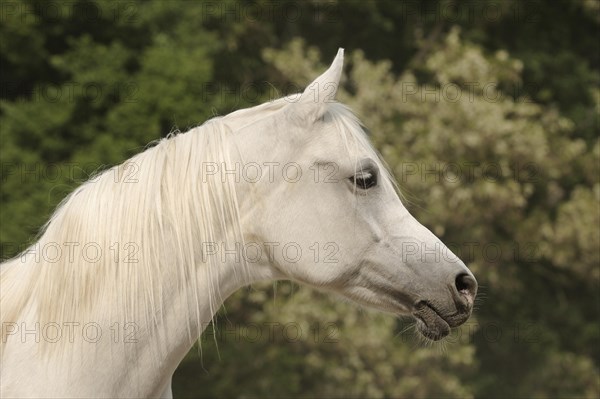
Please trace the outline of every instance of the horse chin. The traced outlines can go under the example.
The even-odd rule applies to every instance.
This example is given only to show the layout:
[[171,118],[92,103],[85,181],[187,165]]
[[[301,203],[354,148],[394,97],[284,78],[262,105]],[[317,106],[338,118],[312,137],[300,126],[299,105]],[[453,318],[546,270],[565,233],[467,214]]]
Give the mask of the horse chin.
[[437,341],[447,336],[450,332],[450,326],[429,304],[422,302],[413,313],[416,320],[416,325],[419,332],[425,337],[433,341]]

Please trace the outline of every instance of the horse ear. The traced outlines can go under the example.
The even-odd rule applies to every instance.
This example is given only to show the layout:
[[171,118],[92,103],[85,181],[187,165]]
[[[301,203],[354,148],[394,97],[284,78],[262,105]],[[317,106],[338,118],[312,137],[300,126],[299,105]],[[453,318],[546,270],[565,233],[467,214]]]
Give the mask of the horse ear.
[[344,48],[339,48],[337,55],[328,69],[311,83],[307,87],[300,95],[295,97],[294,103],[290,105],[289,112],[296,117],[299,117],[306,122],[313,122],[321,117],[326,109],[326,104],[334,101],[338,88],[343,66]]

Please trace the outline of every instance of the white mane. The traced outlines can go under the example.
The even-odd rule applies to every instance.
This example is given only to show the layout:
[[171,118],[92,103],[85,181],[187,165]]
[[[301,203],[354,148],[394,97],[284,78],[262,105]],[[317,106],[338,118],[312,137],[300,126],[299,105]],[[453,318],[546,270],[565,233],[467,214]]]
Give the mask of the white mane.
[[[157,326],[164,311],[163,285],[169,284],[179,290],[190,290],[195,301],[182,305],[190,314],[198,316],[197,270],[201,266],[209,279],[219,265],[214,257],[209,257],[205,265],[195,265],[200,242],[244,242],[235,185],[232,180],[206,179],[201,176],[202,164],[207,162],[228,163],[231,149],[230,135],[245,126],[280,110],[290,102],[288,97],[255,107],[235,112],[225,117],[215,118],[185,133],[170,136],[125,162],[101,173],[79,187],[63,200],[42,230],[38,241],[20,255],[4,263],[0,269],[0,322],[14,322],[25,309],[36,310],[41,324],[52,322],[57,323],[80,320],[117,320],[130,323],[134,314],[144,314],[148,326]],[[380,163],[357,119],[347,107],[337,103],[330,103],[327,114],[335,123],[347,146],[356,145],[369,150]],[[381,177],[391,181],[383,165]],[[220,298],[220,292],[211,292],[209,297]],[[98,247],[102,252],[101,257],[94,256]],[[63,253],[54,257],[57,246]],[[238,273],[246,273],[243,264]]]

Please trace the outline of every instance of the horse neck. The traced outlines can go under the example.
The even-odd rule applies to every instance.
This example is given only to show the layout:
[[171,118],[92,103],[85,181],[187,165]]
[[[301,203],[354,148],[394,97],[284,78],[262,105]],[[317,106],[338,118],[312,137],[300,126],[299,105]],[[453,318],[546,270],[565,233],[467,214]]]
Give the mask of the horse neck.
[[[240,243],[223,241],[213,243],[212,252],[217,262],[206,262],[202,255],[196,260],[197,264],[195,268],[197,272],[195,278],[184,281],[178,280],[182,275],[167,265],[163,265],[165,283],[162,287],[164,301],[154,337],[144,336],[135,351],[143,355],[138,357],[139,369],[152,362],[148,354],[159,350],[160,361],[149,375],[137,377],[144,379],[152,378],[163,379],[168,383],[173,372],[210,322],[227,297],[240,288],[255,282],[281,278],[269,266],[266,262],[261,261],[251,265],[244,264],[242,254],[238,252],[244,245]],[[139,319],[144,320],[144,315],[138,315]]]
[[[240,224],[228,223],[220,231],[224,218],[218,218],[218,222],[197,226],[194,215],[180,200],[183,183],[169,186],[170,179],[156,179],[154,175],[123,190],[105,175],[95,183],[77,190],[55,214],[40,242],[42,249],[45,244],[75,241],[74,233],[81,244],[75,248],[73,258],[79,260],[85,243],[94,243],[107,250],[115,241],[121,245],[132,242],[140,247],[140,262],[135,264],[108,262],[102,264],[52,263],[36,260],[35,253],[15,259],[10,268],[2,272],[2,319],[28,327],[53,323],[63,327],[63,322],[96,323],[105,338],[91,345],[79,336],[79,343],[73,344],[62,340],[63,345],[45,345],[59,348],[55,359],[63,358],[66,366],[83,362],[103,368],[106,363],[121,371],[88,381],[91,387],[133,387],[128,392],[111,392],[116,396],[156,396],[156,390],[162,387],[205,328],[228,296],[240,287],[261,280],[276,278],[268,264],[246,264],[230,252],[243,242]],[[29,339],[25,344],[16,343],[12,337],[4,349],[3,360],[8,366],[30,351],[34,357],[41,345]],[[147,162],[144,158],[135,159],[142,169],[150,166],[161,171],[168,160],[164,150]],[[212,259],[203,259],[202,240],[218,244],[217,250]],[[197,215],[210,215],[214,209],[190,194],[189,202],[202,204]],[[90,377],[71,369],[71,377],[86,380]],[[50,377],[59,390],[61,375]],[[170,207],[155,208],[159,199],[165,204],[177,204]],[[146,391],[149,381],[157,381],[152,391]],[[111,207],[99,206],[111,202],[119,205]],[[133,203],[128,197],[135,198],[135,206],[123,206]],[[56,285],[43,282],[61,282],[57,291]],[[104,236],[97,236],[96,231],[104,231]],[[173,163],[183,157],[172,157]],[[107,213],[98,214],[89,209]],[[167,183],[166,188],[157,182]],[[190,177],[189,181],[201,181]],[[4,309],[12,309],[9,315]]]
[[[77,327],[71,327],[75,337],[74,344],[63,341],[65,352],[51,354],[51,361],[34,362],[30,372],[40,378],[34,382],[44,385],[49,395],[67,392],[73,392],[82,397],[104,393],[117,397],[156,397],[168,387],[174,371],[226,298],[233,292],[247,283],[262,279],[260,275],[252,272],[244,278],[238,269],[241,265],[234,260],[221,263],[219,268],[208,270],[207,264],[198,264],[194,282],[177,280],[179,274],[172,270],[167,263],[163,265],[163,283],[160,288],[164,301],[155,319],[150,319],[142,312],[130,313],[126,319],[116,313],[108,318],[94,314],[87,315],[85,320],[77,320]],[[19,333],[10,339],[2,355],[3,376],[9,381],[13,376],[18,384],[24,377],[18,373],[11,375],[10,370],[17,371],[23,358],[39,358],[39,343],[31,326],[40,325],[37,335],[44,344],[44,329],[33,307],[28,307],[14,320],[19,329],[27,328],[30,332],[25,341],[20,341]],[[25,269],[15,260],[2,266],[16,272]],[[101,331],[103,339],[96,342],[90,341],[89,331]],[[109,306],[112,299],[106,296],[95,303],[98,308]],[[96,327],[88,330],[87,339],[82,340],[82,326],[92,324]],[[142,291],[134,297],[139,302],[146,300]],[[67,334],[64,323],[53,323],[62,327],[65,340]],[[89,368],[106,371],[98,374],[89,373]],[[80,381],[80,385],[72,386],[74,380]],[[87,367],[77,367],[83,363]]]

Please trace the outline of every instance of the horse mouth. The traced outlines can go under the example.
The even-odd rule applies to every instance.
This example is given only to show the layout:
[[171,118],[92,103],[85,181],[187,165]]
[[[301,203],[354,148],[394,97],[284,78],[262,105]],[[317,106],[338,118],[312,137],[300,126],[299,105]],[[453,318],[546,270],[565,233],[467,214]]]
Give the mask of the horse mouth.
[[416,306],[412,314],[416,320],[416,325],[419,332],[425,337],[434,341],[437,341],[447,336],[450,332],[450,326],[446,320],[428,303],[424,301],[420,301]]

